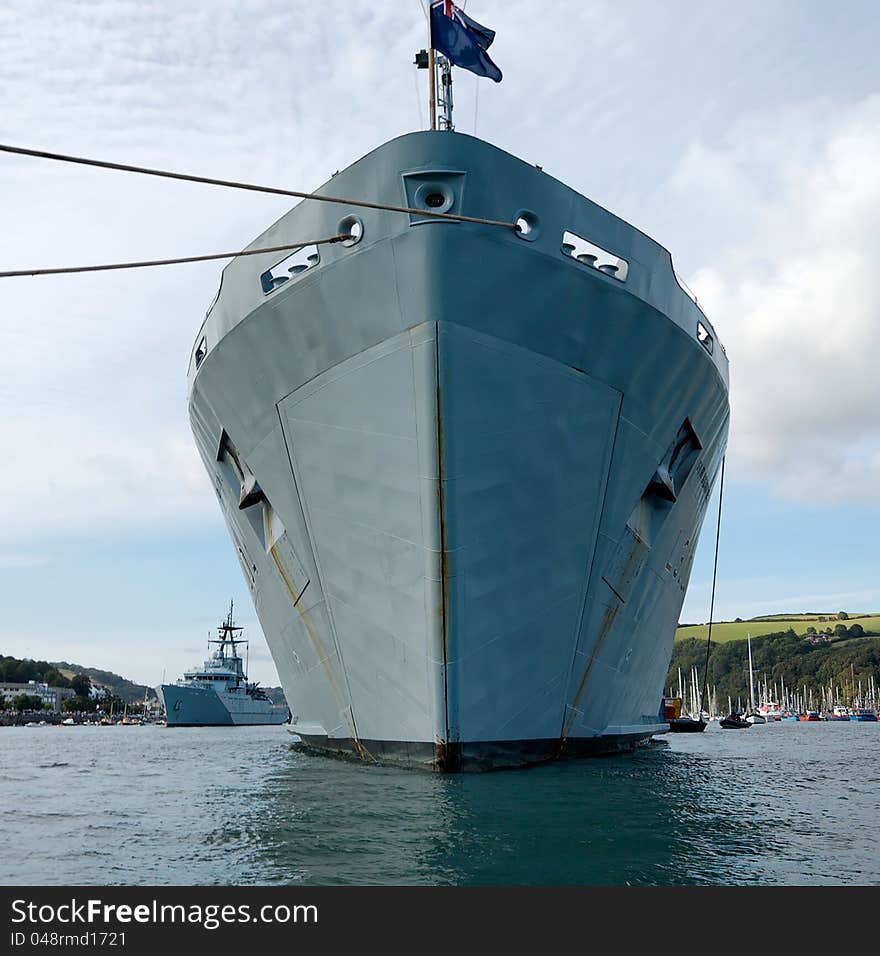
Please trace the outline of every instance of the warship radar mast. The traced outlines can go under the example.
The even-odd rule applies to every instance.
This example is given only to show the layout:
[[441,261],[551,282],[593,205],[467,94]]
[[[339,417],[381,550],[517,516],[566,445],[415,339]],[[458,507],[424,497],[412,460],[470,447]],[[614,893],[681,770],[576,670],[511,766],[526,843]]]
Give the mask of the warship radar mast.
[[[429,113],[430,129],[435,130],[439,128],[449,131],[454,131],[453,115],[452,72],[452,65],[448,58],[432,49],[422,49],[415,54],[414,65],[419,69],[427,69],[429,73]],[[439,76],[439,95],[438,92],[438,74]]]

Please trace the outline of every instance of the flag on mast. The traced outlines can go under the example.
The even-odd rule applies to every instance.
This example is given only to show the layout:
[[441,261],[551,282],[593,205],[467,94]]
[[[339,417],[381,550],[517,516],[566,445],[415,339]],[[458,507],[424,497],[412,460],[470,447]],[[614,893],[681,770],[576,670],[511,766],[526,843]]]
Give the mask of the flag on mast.
[[498,82],[502,79],[501,71],[488,55],[487,50],[495,38],[495,31],[483,26],[468,16],[451,0],[437,0],[430,7],[431,39],[432,47],[447,57],[452,64]]

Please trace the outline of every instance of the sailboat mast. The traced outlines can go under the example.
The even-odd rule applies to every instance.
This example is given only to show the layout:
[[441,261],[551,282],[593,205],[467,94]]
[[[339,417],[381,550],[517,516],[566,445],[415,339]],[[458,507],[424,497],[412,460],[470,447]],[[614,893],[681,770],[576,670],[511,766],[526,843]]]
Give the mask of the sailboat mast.
[[753,672],[753,666],[750,639],[750,634],[747,634],[748,644],[749,676],[749,692],[750,710],[753,714],[755,709],[754,695]]

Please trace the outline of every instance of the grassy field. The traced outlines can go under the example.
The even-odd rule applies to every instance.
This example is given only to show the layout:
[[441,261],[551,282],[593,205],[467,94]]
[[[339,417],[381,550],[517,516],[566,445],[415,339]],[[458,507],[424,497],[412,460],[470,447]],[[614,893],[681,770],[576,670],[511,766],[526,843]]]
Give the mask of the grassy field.
[[[826,620],[822,621],[819,615],[812,616],[802,615],[778,616],[747,621],[714,623],[712,629],[712,641],[722,642],[745,640],[748,634],[754,637],[786,630],[791,628],[799,635],[805,634],[808,627],[813,626],[818,632],[827,627],[834,628],[836,624],[841,623],[848,627],[856,623],[860,624],[866,631],[880,632],[880,613],[870,615],[854,616],[845,621],[839,621],[831,615],[826,615]],[[679,627],[676,632],[676,641],[688,638],[701,638],[705,640],[707,636],[707,624]]]

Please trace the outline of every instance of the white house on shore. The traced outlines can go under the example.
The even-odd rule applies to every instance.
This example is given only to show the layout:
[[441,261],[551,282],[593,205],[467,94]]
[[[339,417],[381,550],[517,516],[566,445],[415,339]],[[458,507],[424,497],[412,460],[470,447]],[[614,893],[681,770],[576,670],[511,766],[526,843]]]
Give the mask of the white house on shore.
[[25,683],[21,682],[12,682],[0,683],[0,695],[6,703],[12,703],[18,696],[25,695],[39,697],[44,707],[56,712],[61,710],[62,701],[75,696],[75,692],[68,688],[51,687],[47,684],[32,680]]

